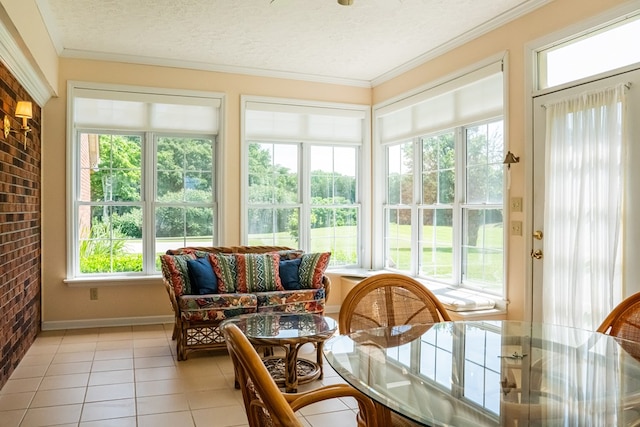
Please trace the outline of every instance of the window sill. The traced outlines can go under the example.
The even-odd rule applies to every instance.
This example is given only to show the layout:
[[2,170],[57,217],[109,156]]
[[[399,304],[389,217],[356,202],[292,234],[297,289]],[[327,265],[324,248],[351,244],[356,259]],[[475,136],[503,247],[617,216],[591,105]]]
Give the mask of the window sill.
[[[455,313],[461,315],[465,313],[471,313],[478,314],[482,313],[499,314],[506,314],[507,301],[497,296],[463,288],[456,288],[436,283],[428,282],[422,279],[415,278],[433,292],[443,304],[447,310]],[[335,269],[333,270],[327,270],[327,273],[354,280],[361,280],[370,276],[387,272],[386,270],[346,269]]]
[[152,283],[161,283],[162,277],[159,273],[158,275],[136,276],[127,276],[109,277],[105,276],[89,277],[75,278],[65,279],[64,282],[67,286],[80,288],[83,287],[101,287],[112,286],[135,285],[144,285]]

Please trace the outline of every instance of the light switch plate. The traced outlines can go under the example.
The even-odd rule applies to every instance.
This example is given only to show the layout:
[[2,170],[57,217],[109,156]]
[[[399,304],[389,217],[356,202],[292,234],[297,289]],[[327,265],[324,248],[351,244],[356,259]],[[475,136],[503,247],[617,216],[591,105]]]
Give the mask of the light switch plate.
[[522,236],[522,221],[511,221],[511,235],[518,236]]
[[513,197],[511,198],[510,207],[512,212],[522,212],[522,197]]

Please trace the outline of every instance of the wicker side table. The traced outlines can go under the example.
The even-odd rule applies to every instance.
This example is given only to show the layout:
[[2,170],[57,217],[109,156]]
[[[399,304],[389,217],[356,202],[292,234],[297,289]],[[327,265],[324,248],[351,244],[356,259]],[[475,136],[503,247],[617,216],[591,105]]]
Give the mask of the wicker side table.
[[[337,324],[333,319],[317,314],[259,313],[230,318],[229,322],[234,322],[242,331],[256,348],[264,348],[267,355],[263,360],[267,368],[278,385],[285,388],[285,392],[296,392],[299,384],[310,382],[323,376],[323,347],[325,340],[332,336],[337,328]],[[316,362],[305,359],[298,359],[298,353],[301,346],[307,343],[314,343],[316,347]],[[273,356],[272,347],[284,348],[285,357]]]

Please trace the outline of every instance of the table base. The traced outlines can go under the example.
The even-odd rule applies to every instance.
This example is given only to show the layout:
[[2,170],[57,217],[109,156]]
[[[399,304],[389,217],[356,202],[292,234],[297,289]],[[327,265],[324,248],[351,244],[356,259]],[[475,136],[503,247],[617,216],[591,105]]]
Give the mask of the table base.
[[264,364],[274,380],[279,387],[284,387],[288,388],[287,392],[295,392],[298,384],[304,384],[315,380],[319,378],[322,372],[321,367],[315,362],[305,359],[296,359],[296,384],[287,384],[287,371],[286,360],[284,357],[274,356],[270,356],[263,359]]

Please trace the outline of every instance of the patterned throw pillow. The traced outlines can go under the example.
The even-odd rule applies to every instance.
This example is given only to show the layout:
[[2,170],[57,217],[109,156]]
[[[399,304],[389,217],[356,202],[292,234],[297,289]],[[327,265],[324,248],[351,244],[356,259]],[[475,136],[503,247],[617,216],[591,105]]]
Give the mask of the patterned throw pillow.
[[237,291],[237,270],[236,259],[233,254],[211,253],[209,257],[218,281],[218,293],[233,293]]
[[251,293],[255,292],[280,291],[284,290],[281,283],[279,272],[280,255],[276,253],[254,254],[234,254],[237,268],[237,291],[243,293],[249,292]]
[[311,253],[302,255],[300,266],[298,271],[300,284],[301,289],[317,289],[322,288],[322,280],[330,259],[331,253],[329,252],[325,252],[323,253]]
[[176,297],[186,294],[191,294],[191,285],[187,265],[187,260],[192,260],[196,258],[195,254],[173,255],[169,255],[165,254],[160,256],[163,275],[173,286]]

